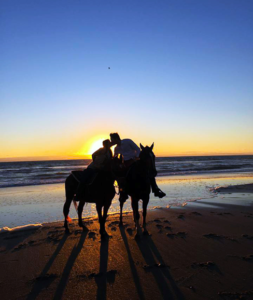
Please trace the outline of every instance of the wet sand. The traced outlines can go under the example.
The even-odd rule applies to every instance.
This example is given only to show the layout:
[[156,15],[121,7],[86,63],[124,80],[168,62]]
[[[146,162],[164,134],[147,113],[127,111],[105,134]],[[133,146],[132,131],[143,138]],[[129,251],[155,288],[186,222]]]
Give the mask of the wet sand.
[[219,187],[215,189],[216,192],[225,193],[253,193],[253,184],[242,184],[240,185],[234,185],[222,187]]
[[134,224],[130,213],[124,215],[124,227],[120,228],[118,224],[118,215],[109,216],[106,226],[108,232],[112,237],[102,242],[99,233],[99,227],[96,219],[85,220],[89,232],[83,232],[77,225],[75,220],[71,225],[71,234],[65,235],[62,222],[48,224],[35,230],[0,233],[0,281],[1,299],[137,299],[253,299],[253,206],[228,205],[219,203],[216,208],[191,207],[190,205],[183,208],[167,209],[166,208],[149,211],[147,218],[148,222],[147,226],[150,236],[142,236],[140,240],[135,240]]

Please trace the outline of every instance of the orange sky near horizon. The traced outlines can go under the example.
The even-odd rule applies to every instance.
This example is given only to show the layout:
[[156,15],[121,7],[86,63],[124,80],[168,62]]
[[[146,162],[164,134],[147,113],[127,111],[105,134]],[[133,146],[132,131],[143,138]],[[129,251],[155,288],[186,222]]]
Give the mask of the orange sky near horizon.
[[[147,134],[140,139],[137,132],[133,132],[126,135],[126,131],[122,130],[124,134],[121,134],[121,138],[132,138],[136,144],[150,145],[155,142],[154,153],[158,156],[185,156],[208,155],[249,155],[253,154],[253,142],[246,137],[241,136],[239,141],[228,134],[219,134],[211,136],[201,134],[179,135],[167,134],[168,138],[163,138],[164,133],[151,135]],[[80,159],[91,158],[92,153],[102,146],[102,141],[109,138],[109,134],[103,133],[98,135],[98,130],[93,130],[90,135],[85,134],[78,136],[77,134],[73,135],[70,141],[68,135],[50,139],[50,135],[47,137],[43,137],[43,142],[38,140],[34,143],[35,140],[27,137],[20,139],[17,148],[9,142],[4,144],[0,151],[0,161],[15,161],[48,160],[75,159]]]

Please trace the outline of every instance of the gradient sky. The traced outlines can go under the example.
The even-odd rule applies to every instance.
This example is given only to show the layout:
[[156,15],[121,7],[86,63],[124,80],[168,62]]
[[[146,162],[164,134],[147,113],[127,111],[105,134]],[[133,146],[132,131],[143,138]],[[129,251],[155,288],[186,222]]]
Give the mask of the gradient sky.
[[157,156],[176,155],[241,154],[253,154],[253,2],[249,0],[99,0],[24,0],[0,0],[0,158],[24,157],[43,158],[81,158],[95,140],[108,137],[109,132],[119,132],[122,138],[131,138],[137,143],[150,144],[155,141],[155,152]]

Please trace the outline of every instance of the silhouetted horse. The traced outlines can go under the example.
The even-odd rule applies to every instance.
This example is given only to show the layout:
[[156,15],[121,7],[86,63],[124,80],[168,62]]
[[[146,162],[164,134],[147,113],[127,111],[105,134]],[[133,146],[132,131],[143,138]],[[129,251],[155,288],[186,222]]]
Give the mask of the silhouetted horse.
[[[82,216],[83,208],[85,203],[95,203],[100,225],[100,232],[101,236],[106,236],[105,224],[107,216],[108,210],[114,197],[115,193],[114,183],[115,179],[113,174],[111,170],[111,165],[112,161],[110,161],[107,168],[98,172],[92,184],[86,186],[83,193],[83,197],[80,199],[78,207],[78,223],[84,230],[88,230],[82,221]],[[63,211],[65,218],[64,226],[67,233],[69,232],[68,223],[68,219],[69,209],[72,201],[77,190],[79,184],[76,178],[76,176],[71,173],[67,178],[65,182],[66,201],[64,205]],[[103,214],[102,216],[102,208],[104,207]]]
[[[125,173],[126,179],[126,192],[131,198],[131,202],[132,206],[135,225],[137,230],[136,237],[138,237],[140,229],[139,220],[140,217],[138,209],[138,204],[139,200],[143,200],[143,222],[144,234],[148,234],[146,227],[146,220],[147,208],[149,201],[151,188],[150,187],[150,178],[154,178],[157,174],[155,163],[155,156],[152,150],[153,150],[154,144],[149,147],[148,146],[144,147],[140,143],[141,151],[139,156],[139,160],[133,163],[129,170]],[[122,215],[123,205],[125,201],[120,201],[120,225],[123,225],[123,219]],[[120,172],[119,169],[114,171],[117,175],[122,176],[124,171]]]

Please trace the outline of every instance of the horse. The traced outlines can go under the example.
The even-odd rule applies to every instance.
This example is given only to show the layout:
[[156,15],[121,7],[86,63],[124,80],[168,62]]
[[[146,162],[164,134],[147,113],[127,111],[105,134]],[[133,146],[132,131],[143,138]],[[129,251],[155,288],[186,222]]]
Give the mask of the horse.
[[[111,164],[113,160],[110,160],[106,168],[98,172],[95,178],[91,184],[87,184],[85,188],[82,196],[79,200],[79,204],[77,209],[78,213],[78,224],[84,231],[88,231],[88,228],[83,224],[82,220],[82,216],[83,208],[85,203],[95,203],[99,221],[100,225],[100,231],[101,237],[106,237],[108,235],[105,229],[105,224],[107,216],[108,211],[115,194],[114,182],[115,180],[114,174],[111,170]],[[65,188],[66,200],[63,209],[65,220],[64,222],[65,232],[69,233],[68,223],[69,219],[68,215],[70,206],[72,201],[74,201],[74,204],[77,208],[77,205],[74,199],[79,183],[77,179],[78,171],[73,171],[66,179],[65,184]],[[103,216],[102,213],[102,208],[104,208],[103,211]],[[79,174],[84,171],[80,171]]]
[[[124,167],[121,172],[119,167],[115,172],[119,178],[125,175],[125,180],[126,192],[131,198],[131,203],[133,211],[133,215],[136,229],[136,238],[140,237],[140,228],[139,221],[140,217],[138,209],[138,204],[139,200],[143,200],[143,228],[144,230],[143,235],[148,234],[146,227],[146,223],[147,207],[149,202],[151,189],[150,186],[150,178],[156,177],[157,173],[155,165],[155,156],[153,152],[154,142],[150,147],[148,146],[144,147],[141,143],[140,145],[141,151],[139,156],[139,160],[135,161],[128,170],[124,174]],[[125,200],[120,201],[120,226],[124,225],[123,224],[123,217],[122,213]]]

